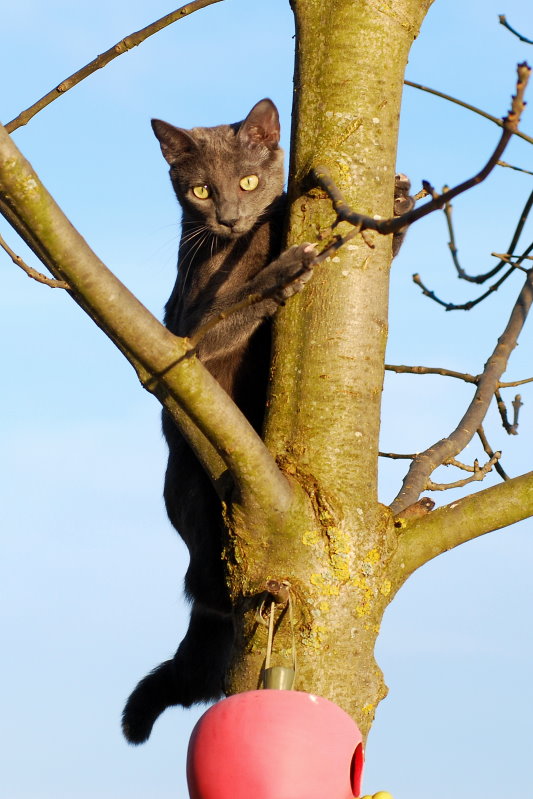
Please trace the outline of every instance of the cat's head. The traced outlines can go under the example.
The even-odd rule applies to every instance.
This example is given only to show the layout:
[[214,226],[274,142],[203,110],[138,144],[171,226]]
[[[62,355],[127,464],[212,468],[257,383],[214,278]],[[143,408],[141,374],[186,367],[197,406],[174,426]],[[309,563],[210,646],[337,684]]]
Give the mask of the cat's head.
[[248,232],[283,191],[283,152],[279,146],[280,127],[277,109],[271,100],[263,99],[254,106],[244,121],[230,125],[185,130],[156,119],[152,120],[153,130],[160,143],[163,155],[169,164],[172,183],[187,220],[206,224],[211,231],[220,237],[234,239]]

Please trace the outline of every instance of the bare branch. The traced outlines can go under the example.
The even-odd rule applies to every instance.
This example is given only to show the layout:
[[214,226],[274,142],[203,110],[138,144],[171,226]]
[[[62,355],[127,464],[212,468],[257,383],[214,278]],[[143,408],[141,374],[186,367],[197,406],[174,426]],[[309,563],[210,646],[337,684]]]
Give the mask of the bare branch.
[[86,78],[109,63],[117,57],[137,46],[151,36],[174,22],[183,18],[200,9],[213,4],[222,0],[194,0],[142,29],[125,37],[108,50],[98,56],[88,64],[70,76],[28,108],[23,111],[5,126],[6,130],[10,133],[22,126],[26,125],[37,113]]
[[476,458],[473,465],[471,466],[460,461],[453,457],[446,460],[443,464],[445,466],[453,466],[467,472],[474,473],[479,470],[479,464]]
[[436,303],[444,307],[446,311],[461,310],[468,311],[483,301],[489,296],[498,290],[505,281],[515,270],[514,264],[500,279],[490,286],[488,290],[475,299],[462,304],[456,304],[442,300],[431,290],[426,287],[422,281],[419,274],[414,274],[412,277],[413,282],[421,288],[423,294]]
[[[463,381],[476,384],[479,382],[481,375],[472,375],[468,373],[459,372],[440,367],[415,366],[384,364],[385,370],[397,373],[419,374],[422,375],[427,374],[445,376],[463,380]],[[502,388],[515,387],[533,382],[533,377],[515,381],[499,381],[497,387]]]
[[[444,99],[467,109],[487,119],[500,127],[504,126],[502,119],[494,116],[470,104],[453,97],[449,95],[420,84],[412,82],[408,80],[404,80],[404,84],[417,89],[434,95]],[[522,132],[517,130],[513,134],[533,144],[533,138]]]
[[[446,203],[444,210],[448,226],[451,241],[449,245],[458,276],[466,281],[480,284],[494,276],[501,270],[506,263],[511,263],[509,253],[513,253],[518,242],[523,229],[533,205],[533,192],[532,190],[521,213],[510,244],[509,245],[507,254],[500,256],[494,253],[490,254],[500,258],[500,262],[487,272],[479,275],[468,275],[461,267],[458,261],[457,254],[457,249],[454,237],[451,214],[452,207],[450,203]],[[518,266],[521,261],[530,257],[525,254],[521,256],[515,256],[518,260],[514,264]]]
[[59,288],[68,290],[69,286],[67,282],[48,277],[26,264],[21,257],[14,252],[0,235],[0,246],[10,257],[13,262],[18,266],[30,277],[38,282],[53,288]]
[[389,567],[391,574],[401,573],[403,582],[418,568],[442,553],[484,534],[503,528],[533,515],[533,471],[478,492],[440,508],[424,516],[406,524],[398,539],[398,547],[391,560]]
[[497,389],[500,378],[506,367],[510,355],[516,344],[533,300],[533,273],[529,273],[510,316],[509,321],[485,367],[484,371],[479,379],[474,397],[465,414],[454,431],[447,437],[442,439],[415,458],[404,480],[402,488],[391,507],[394,514],[400,513],[401,509],[415,501],[423,490],[430,475],[437,466],[442,464],[446,459],[460,453],[471,439],[482,423],[493,395]]
[[414,366],[398,365],[385,364],[384,366],[385,370],[401,374],[401,373],[420,374],[431,374],[451,377],[463,380],[470,383],[477,383],[479,378],[478,374],[476,376],[439,367]]
[[505,15],[499,15],[499,21],[501,25],[502,25],[513,34],[521,41],[528,44],[533,44],[533,40],[528,39],[513,28],[510,25],[507,21]]
[[521,380],[509,382],[499,382],[499,388],[515,387],[518,386],[533,382],[533,377],[529,378],[528,378]]
[[[462,487],[474,481],[479,481],[483,480],[487,473],[492,471],[492,466],[498,461],[501,456],[501,452],[496,452],[484,466],[480,467],[476,459],[473,467],[467,467],[463,464],[460,464],[460,467],[469,471],[472,469],[473,473],[470,477],[452,483],[444,484],[435,483],[429,479],[426,484],[425,490],[436,491],[440,491]],[[447,465],[452,463],[453,459],[446,462]],[[459,462],[456,462],[452,465],[459,465]]]
[[[485,452],[491,459],[495,454],[490,445],[487,439],[482,425],[480,425],[477,431],[479,437]],[[500,476],[501,476],[503,480],[509,480],[509,477],[506,473],[501,465],[499,460],[495,462],[495,469]]]

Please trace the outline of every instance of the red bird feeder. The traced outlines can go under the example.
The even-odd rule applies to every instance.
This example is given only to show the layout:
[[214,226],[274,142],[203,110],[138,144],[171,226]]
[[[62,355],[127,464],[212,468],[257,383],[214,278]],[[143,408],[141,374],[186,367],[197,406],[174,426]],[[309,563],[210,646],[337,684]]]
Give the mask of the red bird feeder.
[[192,733],[188,749],[187,776],[191,799],[349,799],[359,796],[364,758],[361,733],[352,719],[335,704],[319,696],[291,690],[259,690],[236,694],[214,705],[199,720]]

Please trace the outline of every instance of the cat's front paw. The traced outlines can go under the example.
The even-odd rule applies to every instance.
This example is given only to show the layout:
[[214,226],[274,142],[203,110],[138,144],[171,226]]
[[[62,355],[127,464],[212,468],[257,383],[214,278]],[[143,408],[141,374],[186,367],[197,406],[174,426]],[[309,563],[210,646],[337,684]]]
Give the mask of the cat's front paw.
[[313,273],[313,262],[317,255],[314,245],[309,243],[292,246],[281,254],[278,259],[271,264],[264,270],[263,275],[271,285],[270,289],[273,293],[273,297],[279,302],[283,302],[303,289],[305,284],[309,281]]
[[[411,183],[408,177],[402,173],[396,173],[395,178],[394,203],[394,216],[398,217],[412,210],[415,205],[415,199],[409,194],[411,187]],[[407,226],[394,234],[392,247],[393,251],[393,258],[398,253],[404,238],[407,230]]]

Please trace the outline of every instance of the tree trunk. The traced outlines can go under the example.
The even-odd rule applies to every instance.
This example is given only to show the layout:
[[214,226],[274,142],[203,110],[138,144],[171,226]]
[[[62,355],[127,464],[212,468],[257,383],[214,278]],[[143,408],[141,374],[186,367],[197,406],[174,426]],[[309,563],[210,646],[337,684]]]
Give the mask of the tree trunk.
[[[377,463],[383,367],[387,333],[388,289],[392,237],[372,236],[372,246],[359,238],[316,269],[312,282],[279,313],[276,325],[266,443],[295,488],[295,502],[274,531],[259,529],[253,511],[236,505],[231,518],[230,574],[233,594],[239,605],[239,640],[229,685],[232,692],[256,688],[265,656],[267,628],[257,622],[257,598],[269,578],[288,581],[293,588],[298,666],[295,688],[325,696],[346,709],[367,735],[378,703],[387,692],[373,653],[382,615],[392,596],[393,585],[386,568],[398,542],[390,511],[377,502]],[[327,166],[351,207],[370,215],[391,216],[398,124],[404,70],[410,46],[432,0],[411,0],[377,5],[349,0],[293,0],[297,29],[294,109],[289,196],[288,243],[312,241],[335,220],[330,201],[305,181],[311,168],[320,164]],[[291,665],[291,632],[287,612],[275,635],[272,664]]]

